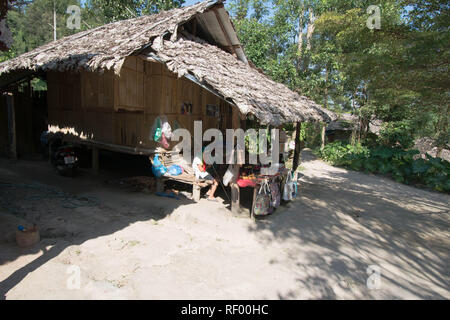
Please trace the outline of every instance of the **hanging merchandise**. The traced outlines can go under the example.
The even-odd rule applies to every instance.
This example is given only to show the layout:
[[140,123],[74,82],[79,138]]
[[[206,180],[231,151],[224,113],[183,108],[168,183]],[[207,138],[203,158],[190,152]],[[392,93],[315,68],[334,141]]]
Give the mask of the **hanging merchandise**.
[[293,192],[294,186],[292,179],[292,175],[290,171],[289,171],[287,175],[287,176],[283,192],[283,200],[287,201],[291,201],[292,199]]
[[233,171],[233,166],[230,164],[227,169],[223,177],[223,182],[224,186],[228,186],[228,185],[231,181],[234,176]]
[[156,117],[152,126],[150,130],[150,134],[149,138],[151,142],[152,141],[159,142],[162,136],[162,126],[160,117]]
[[159,142],[161,146],[165,149],[169,149],[170,146],[168,142],[164,133],[162,133],[161,138]]
[[167,168],[164,166],[159,157],[159,155],[155,155],[152,162],[152,171],[153,175],[157,178],[159,178],[164,175],[167,171]]
[[271,201],[271,197],[267,182],[263,182],[261,186],[259,191],[255,199],[253,206],[253,211],[255,216],[261,216],[270,214],[272,210],[271,207],[270,203]]
[[276,181],[272,181],[270,184],[271,198],[271,203],[272,207],[277,208],[280,204],[281,196],[279,186],[277,182]]
[[165,137],[170,140],[172,135],[172,130],[167,118],[165,115],[161,115],[163,116],[160,116],[161,122],[161,130]]
[[173,127],[173,131],[174,131],[181,128],[181,127],[177,120],[174,120],[173,122],[172,129]]

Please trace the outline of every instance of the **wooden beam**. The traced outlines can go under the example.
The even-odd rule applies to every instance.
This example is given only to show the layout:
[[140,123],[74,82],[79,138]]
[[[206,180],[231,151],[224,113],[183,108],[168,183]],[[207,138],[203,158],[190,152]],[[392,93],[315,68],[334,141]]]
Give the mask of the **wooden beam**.
[[99,148],[111,151],[124,153],[136,155],[151,155],[155,153],[156,149],[154,148],[142,148],[125,146],[116,144],[106,143],[94,140],[86,139],[82,139],[78,137],[68,135],[64,135],[64,140],[70,142],[83,145],[90,146],[95,146]]
[[220,17],[220,15],[216,8],[212,9],[216,17],[220,27],[227,42],[233,53],[233,55],[237,57],[237,54],[235,49],[228,35]]

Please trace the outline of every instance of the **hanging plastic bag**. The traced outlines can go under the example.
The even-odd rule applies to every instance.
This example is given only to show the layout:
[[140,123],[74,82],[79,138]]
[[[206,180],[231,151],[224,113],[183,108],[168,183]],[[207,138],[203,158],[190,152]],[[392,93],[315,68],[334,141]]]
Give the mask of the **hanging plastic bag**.
[[150,130],[150,134],[149,138],[151,142],[152,141],[159,142],[162,136],[162,128],[161,121],[160,117],[156,117],[152,126]]
[[160,160],[159,157],[159,155],[155,155],[152,162],[152,171],[153,175],[157,178],[159,178],[164,175],[167,171],[167,169]]
[[253,206],[253,212],[255,216],[260,216],[267,215],[271,213],[271,204],[270,206],[271,198],[270,193],[268,189],[268,185],[265,181],[261,186],[259,191],[255,199]]
[[294,185],[292,181],[292,175],[290,171],[287,175],[287,176],[283,192],[283,200],[287,201],[291,201],[293,193]]
[[162,115],[161,117],[160,115],[161,123],[161,130],[162,134],[164,134],[166,138],[170,140],[172,135],[172,130],[170,125],[168,121],[166,116]]
[[177,120],[174,120],[173,123],[172,127],[173,131],[174,131],[181,128],[181,127]]
[[168,149],[170,146],[168,142],[164,133],[162,133],[161,138],[159,142],[160,144],[164,149]]
[[277,208],[280,204],[281,196],[278,184],[275,181],[270,184],[271,198],[271,203],[272,207]]
[[234,176],[233,172],[233,168],[231,164],[230,164],[227,169],[223,177],[223,182],[224,186],[228,186],[229,182],[230,183]]

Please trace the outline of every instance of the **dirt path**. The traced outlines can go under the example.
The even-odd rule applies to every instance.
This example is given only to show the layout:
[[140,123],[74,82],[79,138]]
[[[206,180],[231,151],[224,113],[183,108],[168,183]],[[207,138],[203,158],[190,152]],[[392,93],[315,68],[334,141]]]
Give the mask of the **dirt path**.
[[[106,176],[92,177],[87,172],[74,179],[59,178],[44,162],[19,161],[15,164],[0,158],[0,207],[0,253],[0,296],[9,299],[49,299],[53,298],[88,299],[272,299],[288,298],[367,299],[450,298],[449,268],[450,238],[449,196],[413,188],[382,178],[332,167],[313,158],[310,152],[304,150],[302,158],[301,196],[267,219],[256,222],[232,217],[224,204],[202,200],[197,204],[184,200],[167,199],[141,193],[135,193],[104,184]],[[41,244],[31,249],[18,249],[13,242],[16,225],[37,220],[42,234]],[[81,289],[68,289],[67,283],[74,266],[80,267]],[[378,289],[368,289],[367,284],[369,266],[380,269],[380,282],[373,282],[377,275],[370,277],[369,284],[379,284]]]

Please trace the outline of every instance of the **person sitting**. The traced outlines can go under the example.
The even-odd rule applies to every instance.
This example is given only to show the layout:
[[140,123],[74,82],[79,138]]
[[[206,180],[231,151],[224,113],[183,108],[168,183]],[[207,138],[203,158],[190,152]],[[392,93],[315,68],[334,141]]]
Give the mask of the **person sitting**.
[[205,165],[203,159],[200,158],[202,157],[195,156],[192,165],[195,175],[196,179],[202,179],[212,181],[213,183],[210,188],[206,194],[207,196],[207,200],[212,201],[217,201],[217,200],[214,196],[218,186],[218,181],[214,178],[212,173],[206,169],[212,167],[209,165]]

